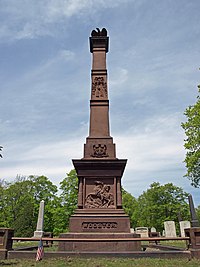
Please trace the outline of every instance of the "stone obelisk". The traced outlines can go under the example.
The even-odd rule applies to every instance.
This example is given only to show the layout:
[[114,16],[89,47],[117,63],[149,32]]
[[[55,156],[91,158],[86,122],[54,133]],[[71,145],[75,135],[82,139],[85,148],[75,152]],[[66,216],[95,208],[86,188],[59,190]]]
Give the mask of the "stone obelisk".
[[116,158],[115,146],[113,143],[113,139],[110,135],[109,114],[108,88],[106,62],[106,55],[108,51],[109,41],[106,29],[101,30],[97,29],[92,31],[90,39],[90,51],[92,55],[91,86],[90,115],[89,135],[86,139],[86,143],[84,146],[84,157],[80,160],[72,160],[78,175],[79,181],[78,208],[70,220],[70,231],[75,232],[110,232],[112,228],[112,232],[130,232],[130,224],[128,216],[124,212],[122,208],[121,185],[121,179],[127,160],[120,160]]
[[43,232],[44,220],[44,201],[43,199],[40,203],[38,217],[37,225],[36,230],[34,233],[34,237],[40,237],[40,239],[43,235],[44,231]]
[[86,240],[93,238],[96,240],[98,234],[98,239],[113,238],[109,242],[101,241],[103,242],[96,241],[90,242],[85,245],[84,241],[74,242],[70,244],[60,242],[59,246],[60,250],[97,251],[117,251],[140,250],[140,242],[127,242],[127,238],[139,235],[130,234],[130,220],[122,208],[121,180],[126,164],[127,160],[116,158],[115,144],[113,144],[113,139],[110,135],[109,114],[108,85],[106,63],[106,55],[108,51],[109,41],[105,27],[101,31],[98,29],[92,31],[90,39],[90,51],[92,55],[91,86],[90,113],[89,135],[86,139],[86,143],[84,146],[84,154],[82,159],[72,160],[77,173],[79,182],[78,189],[78,207],[70,219],[69,229],[70,233],[61,234],[60,237],[65,238],[81,238]]

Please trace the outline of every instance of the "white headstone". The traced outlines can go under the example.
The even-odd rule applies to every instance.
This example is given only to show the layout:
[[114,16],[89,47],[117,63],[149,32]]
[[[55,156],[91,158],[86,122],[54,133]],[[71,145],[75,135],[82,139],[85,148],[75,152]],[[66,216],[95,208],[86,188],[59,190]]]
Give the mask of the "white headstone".
[[156,232],[156,228],[155,227],[151,227],[151,231],[150,229],[151,232]]
[[136,229],[135,227],[135,232],[136,234],[140,234],[141,237],[149,237],[148,228],[149,227],[137,227]]
[[34,233],[34,237],[42,237],[44,232],[43,233],[44,217],[44,201],[43,199],[40,203],[38,218],[36,231]]
[[180,229],[181,237],[185,237],[185,233],[184,229],[186,228],[190,228],[191,226],[191,225],[190,221],[181,221],[179,222],[180,226]]
[[176,233],[175,222],[173,221],[165,221],[164,223],[165,233],[165,237],[177,237]]

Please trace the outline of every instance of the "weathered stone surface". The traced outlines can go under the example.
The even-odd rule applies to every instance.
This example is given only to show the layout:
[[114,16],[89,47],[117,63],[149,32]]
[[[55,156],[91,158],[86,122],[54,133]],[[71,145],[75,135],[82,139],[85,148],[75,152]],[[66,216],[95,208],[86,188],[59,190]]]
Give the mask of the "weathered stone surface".
[[181,221],[179,222],[180,228],[181,237],[185,237],[185,231],[183,231],[187,228],[190,228],[191,226],[191,225],[190,221]]
[[[82,159],[73,160],[73,164],[78,176],[79,183],[78,196],[78,208],[70,219],[69,230],[71,234],[61,234],[60,237],[73,236],[79,236],[79,232],[85,240],[74,242],[60,242],[59,250],[96,251],[118,251],[141,250],[140,242],[127,242],[123,239],[125,235],[131,237],[135,235],[130,233],[130,222],[129,218],[124,212],[122,208],[121,180],[127,161],[126,159],[116,159],[115,145],[113,139],[110,135],[109,114],[109,108],[106,61],[106,54],[108,51],[108,42],[107,31],[103,28],[101,32],[99,29],[92,31],[90,39],[90,51],[92,55],[91,88],[89,135],[86,139],[86,143],[84,146],[84,155]],[[101,240],[86,243],[91,234],[101,239],[106,236],[114,235],[109,242]]]
[[8,228],[0,228],[0,259],[5,259],[7,258],[7,254],[8,250],[11,250],[12,248],[12,242],[13,244],[12,238],[14,235],[14,229]]
[[176,233],[175,222],[173,221],[165,221],[164,223],[165,233],[165,237],[177,237]]
[[149,237],[149,232],[148,227],[139,227],[135,228],[135,233],[140,235],[140,237]]

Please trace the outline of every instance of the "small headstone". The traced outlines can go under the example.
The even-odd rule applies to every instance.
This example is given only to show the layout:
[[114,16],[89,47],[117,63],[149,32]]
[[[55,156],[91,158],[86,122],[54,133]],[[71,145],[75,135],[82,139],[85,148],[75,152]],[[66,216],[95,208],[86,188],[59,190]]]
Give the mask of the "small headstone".
[[138,234],[140,234],[141,237],[149,237],[148,228],[149,227],[138,227],[135,229],[135,233]]
[[151,227],[150,231],[152,232],[156,232],[156,228],[155,227]]
[[36,231],[34,233],[34,237],[42,237],[44,232],[43,233],[44,217],[44,201],[43,199],[40,203],[38,218]]
[[173,221],[165,221],[164,223],[165,233],[165,237],[177,237],[176,233],[175,222]]
[[185,237],[185,233],[184,229],[189,228],[191,228],[191,224],[190,221],[181,221],[179,222],[180,226],[180,229],[181,237]]
[[162,236],[165,237],[165,230],[162,231]]

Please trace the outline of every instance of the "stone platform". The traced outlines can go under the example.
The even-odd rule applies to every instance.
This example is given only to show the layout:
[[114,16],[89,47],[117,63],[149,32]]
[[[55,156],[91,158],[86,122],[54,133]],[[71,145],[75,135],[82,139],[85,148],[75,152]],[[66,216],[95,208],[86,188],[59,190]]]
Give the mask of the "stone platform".
[[64,233],[60,235],[60,238],[66,238],[69,240],[66,242],[59,242],[59,246],[58,249],[59,251],[78,252],[116,252],[137,251],[141,251],[141,242],[139,241],[134,241],[129,238],[135,238],[140,236],[138,234],[128,233]]
[[71,216],[70,221],[70,232],[77,233],[88,233],[86,232],[95,233],[130,233],[130,222],[129,218],[125,213],[123,209],[77,209],[74,215]]

